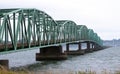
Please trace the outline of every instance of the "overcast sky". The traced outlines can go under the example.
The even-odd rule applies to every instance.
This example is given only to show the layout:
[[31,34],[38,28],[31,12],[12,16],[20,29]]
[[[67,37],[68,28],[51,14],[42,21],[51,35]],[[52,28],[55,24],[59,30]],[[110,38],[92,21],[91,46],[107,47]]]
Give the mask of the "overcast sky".
[[85,25],[89,28],[93,29],[101,38],[105,40],[118,39],[120,38],[120,0],[0,0],[0,8],[35,8],[44,11],[52,17],[53,17],[54,20],[71,20],[75,22],[76,24],[81,25]]

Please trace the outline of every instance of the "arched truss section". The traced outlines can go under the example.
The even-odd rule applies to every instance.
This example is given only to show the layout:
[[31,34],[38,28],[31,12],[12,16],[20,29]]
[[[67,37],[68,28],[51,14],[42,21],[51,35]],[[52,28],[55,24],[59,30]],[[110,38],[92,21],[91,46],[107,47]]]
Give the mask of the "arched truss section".
[[77,35],[76,37],[77,33],[76,23],[72,21],[66,20],[58,20],[60,21],[56,21],[59,25],[60,26],[59,29],[60,30],[59,35],[60,39],[64,40],[63,39],[65,40],[63,41],[73,41],[77,40]]
[[79,35],[79,39],[82,40],[88,40],[89,36],[88,38],[88,28],[84,25],[77,25],[77,30],[79,34],[77,35]]
[[89,40],[91,40],[95,42],[100,45],[102,45],[102,41],[101,38],[96,34],[98,33],[94,33],[94,32],[91,28],[90,30],[89,28],[88,33]]
[[98,37],[97,33],[94,33],[93,37],[94,41],[97,41]]
[[93,38],[94,34],[94,31],[92,29],[88,29],[88,34],[89,40],[94,40],[94,36]]
[[0,12],[0,45],[6,45],[2,48],[8,50],[9,50],[9,48],[15,49],[19,48],[23,47],[22,48],[34,46],[38,46],[48,44],[56,43],[57,39],[58,41],[58,37],[57,37],[59,32],[58,27],[58,25],[49,15],[42,11],[40,11],[36,9],[1,9]]
[[99,44],[100,44],[100,39],[99,41],[100,37],[96,34],[98,33],[94,33],[94,36],[93,37],[95,42]]
[[96,33],[92,32],[94,31],[89,29],[84,25],[76,25],[76,23],[72,21],[67,20],[63,20],[55,21],[49,15],[42,11],[35,9],[0,9],[0,51],[14,50],[23,48],[27,48],[39,46],[43,46],[55,44],[60,43],[70,42],[74,41],[87,40],[92,40],[98,42],[100,44],[102,44],[102,40],[98,37]]
[[102,46],[103,45],[103,41],[98,35],[98,38],[96,42],[97,43]]
[[103,45],[101,43],[102,41],[100,37],[99,36],[96,42],[101,45]]

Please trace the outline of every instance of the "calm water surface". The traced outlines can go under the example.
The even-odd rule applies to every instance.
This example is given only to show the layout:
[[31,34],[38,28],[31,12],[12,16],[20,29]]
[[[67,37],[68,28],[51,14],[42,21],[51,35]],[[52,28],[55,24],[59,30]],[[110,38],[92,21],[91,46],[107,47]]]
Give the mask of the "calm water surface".
[[[33,70],[38,70],[36,71],[43,70],[51,70],[58,69],[63,70],[61,69],[68,70],[72,70],[76,71],[81,70],[98,70],[96,71],[103,70],[110,70],[108,71],[120,70],[120,47],[111,47],[113,48],[109,48],[102,50],[91,53],[85,54],[86,55],[72,56],[68,56],[70,57],[66,60],[62,61],[35,61],[35,54],[40,51],[38,49],[34,49],[29,51],[25,51],[13,53],[8,54],[0,55],[0,59],[9,59],[9,62],[10,68],[13,67],[17,67],[22,66],[29,65],[28,67]],[[70,49],[77,49],[75,45],[70,47],[72,48]],[[62,47],[65,49],[65,46]]]

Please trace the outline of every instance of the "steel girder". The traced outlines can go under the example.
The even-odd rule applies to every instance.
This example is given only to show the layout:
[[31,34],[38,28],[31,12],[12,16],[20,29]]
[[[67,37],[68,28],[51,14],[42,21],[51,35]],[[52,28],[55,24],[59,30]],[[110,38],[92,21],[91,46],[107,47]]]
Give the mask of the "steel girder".
[[77,33],[77,30],[76,23],[72,21],[66,20],[58,20],[60,21],[56,21],[60,26],[60,37],[64,39],[66,41],[75,41],[76,40],[77,42],[77,35],[76,37]]
[[80,35],[80,40],[88,40],[88,28],[84,25],[77,25],[77,29]]
[[0,51],[16,50],[18,49],[25,48],[29,48],[39,46],[39,47],[42,46],[50,45],[60,43],[70,42],[74,41],[87,40],[91,40],[96,42],[101,45],[102,45],[102,41],[98,35],[89,29],[84,25],[78,25],[74,22],[73,21],[65,20],[54,21],[51,16],[50,16],[44,12],[36,9],[0,9]]

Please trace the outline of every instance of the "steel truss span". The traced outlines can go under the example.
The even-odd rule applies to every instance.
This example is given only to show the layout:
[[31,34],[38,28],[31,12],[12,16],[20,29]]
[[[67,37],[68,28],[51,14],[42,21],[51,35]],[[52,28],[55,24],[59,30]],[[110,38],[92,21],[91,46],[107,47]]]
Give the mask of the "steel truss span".
[[102,42],[103,43],[101,39],[92,29],[88,29],[85,25],[78,25],[74,22],[69,20],[58,20],[56,21],[50,16],[46,13],[42,11],[35,9],[23,9],[19,8],[17,9],[0,9],[0,49],[1,53],[3,51],[18,50],[26,48],[37,47],[52,45],[57,44],[73,42],[78,41],[83,41],[83,40],[87,41],[91,41],[96,43],[101,46],[102,46]]

